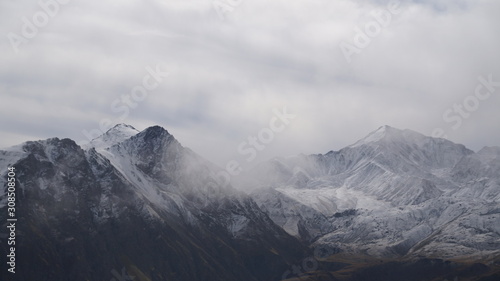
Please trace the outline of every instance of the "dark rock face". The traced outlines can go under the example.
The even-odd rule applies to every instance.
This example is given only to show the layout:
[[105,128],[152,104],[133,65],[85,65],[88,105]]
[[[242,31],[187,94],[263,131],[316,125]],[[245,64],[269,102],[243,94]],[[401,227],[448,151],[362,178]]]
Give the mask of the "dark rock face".
[[[128,140],[114,145],[114,150],[108,148],[109,153],[116,151],[123,152],[123,159],[133,157],[131,166],[144,182],[129,180],[135,176],[116,167],[111,158],[92,148],[84,150],[67,138],[25,143],[19,158],[13,164],[17,172],[17,211],[16,274],[11,276],[3,262],[0,266],[0,280],[191,280],[279,280],[281,272],[308,253],[307,248],[272,222],[249,197],[235,191],[213,198],[202,196],[204,183],[212,166],[180,145],[168,132],[159,127],[152,127]],[[188,166],[178,159],[197,158],[195,165]],[[6,205],[0,208],[0,222],[6,222]],[[2,256],[8,249],[6,243],[0,243]],[[6,161],[8,152],[0,154],[0,163]],[[202,204],[189,198],[208,198]],[[156,192],[157,196],[146,197],[150,191]],[[6,197],[3,186],[0,201]],[[200,177],[195,180],[189,178],[196,173]],[[146,192],[142,190],[146,184],[151,189]],[[242,221],[241,225],[235,222],[236,217]],[[191,183],[197,186],[185,186]]]

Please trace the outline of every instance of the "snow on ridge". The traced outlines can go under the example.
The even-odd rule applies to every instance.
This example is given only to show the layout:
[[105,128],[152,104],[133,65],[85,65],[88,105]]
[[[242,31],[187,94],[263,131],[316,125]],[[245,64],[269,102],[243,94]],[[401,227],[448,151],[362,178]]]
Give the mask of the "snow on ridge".
[[87,149],[94,148],[97,150],[102,150],[110,147],[114,145],[122,142],[139,133],[140,132],[130,125],[124,124],[118,124],[102,135],[94,139],[87,145],[82,148]]
[[402,130],[386,125],[380,127],[376,130],[370,133],[365,137],[353,144],[347,147],[352,148],[372,143],[376,143],[385,140],[394,140],[405,141],[410,138],[415,141],[420,141],[426,138],[425,136],[413,131],[409,130]]
[[27,142],[23,142],[23,143],[16,145],[0,149],[0,151],[15,152],[24,153],[24,149],[23,149],[26,143]]
[[[310,165],[292,158],[283,159],[278,162],[279,166],[288,168],[278,182],[260,182],[261,186],[268,186],[279,194],[262,191],[262,197],[257,191],[251,194],[260,205],[265,204],[264,209],[274,221],[292,235],[305,239],[317,239],[316,245],[330,245],[345,251],[364,252],[373,255],[425,255],[437,249],[444,255],[454,257],[459,255],[452,250],[462,247],[463,253],[480,255],[485,251],[498,252],[497,229],[492,229],[491,225],[498,225],[500,215],[493,206],[498,203],[500,147],[487,147],[475,153],[464,146],[444,139],[430,137],[410,130],[400,130],[384,125],[346,149],[311,158],[319,165]],[[312,176],[306,181],[293,184],[288,180],[293,174],[290,169],[296,165]],[[268,178],[272,180],[277,177],[260,177],[267,172],[261,168],[254,176],[264,180]],[[264,164],[260,167],[270,167],[271,172],[280,173],[280,169],[272,169],[276,166]],[[300,225],[304,230],[304,234],[297,231]],[[488,215],[477,215],[479,210]],[[320,213],[312,215],[310,209]]]
[[357,147],[362,145],[371,143],[379,141],[386,135],[386,132],[389,127],[389,126],[385,125],[387,126],[383,126],[372,132],[367,136],[348,147]]
[[373,143],[377,143],[381,141],[391,141],[408,142],[412,142],[421,145],[431,138],[417,132],[407,129],[403,130],[399,129],[386,125],[380,127],[376,130],[372,132],[362,139],[353,144],[347,147],[353,148]]

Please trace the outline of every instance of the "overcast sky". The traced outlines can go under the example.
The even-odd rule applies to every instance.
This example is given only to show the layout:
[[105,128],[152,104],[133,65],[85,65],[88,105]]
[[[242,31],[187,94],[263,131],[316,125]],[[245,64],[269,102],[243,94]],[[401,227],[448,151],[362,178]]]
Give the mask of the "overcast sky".
[[[68,137],[80,143],[87,141],[84,130],[93,135],[110,124],[127,123],[141,130],[155,124],[168,129],[181,143],[221,166],[231,160],[245,162],[249,157],[238,152],[238,147],[250,137],[260,134],[268,143],[260,146],[255,162],[273,157],[298,154],[325,153],[351,144],[382,125],[414,130],[430,136],[437,127],[450,140],[463,144],[476,151],[484,146],[500,145],[500,56],[500,0],[401,1],[399,6],[382,0],[162,0],[108,0],[94,1],[72,0],[41,0],[49,4],[44,8],[35,1],[1,0],[0,5],[0,91],[1,96],[0,125],[0,147],[11,146],[27,140]],[[275,112],[284,110],[296,116],[285,127],[274,121],[274,138],[269,137],[269,128]]]

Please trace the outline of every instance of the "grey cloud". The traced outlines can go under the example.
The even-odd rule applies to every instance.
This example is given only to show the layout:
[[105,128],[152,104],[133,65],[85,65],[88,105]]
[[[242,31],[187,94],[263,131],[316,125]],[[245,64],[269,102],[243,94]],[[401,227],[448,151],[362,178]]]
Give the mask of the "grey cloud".
[[[172,74],[134,108],[123,122],[144,128],[154,124],[162,125],[177,136],[182,143],[220,165],[232,159],[241,159],[236,146],[269,124],[273,109],[286,106],[299,117],[260,154],[258,160],[298,153],[322,153],[348,145],[383,124],[412,129],[429,135],[435,127],[444,128],[449,138],[477,150],[484,145],[500,145],[497,121],[500,98],[497,91],[454,131],[442,118],[444,111],[474,92],[478,76],[492,74],[500,80],[499,62],[500,26],[496,11],[500,10],[499,1],[402,1],[403,8],[371,43],[347,63],[339,47],[340,41],[352,42],[356,26],[361,28],[372,19],[371,11],[385,7],[389,1],[360,0],[356,1],[244,1],[230,13],[225,21],[220,20],[209,1],[104,1],[97,3],[75,0],[60,9],[59,13],[15,54],[6,36],[0,43],[0,92],[3,102],[14,106],[1,111],[0,127],[3,135],[10,136],[0,141],[0,146],[12,145],[36,136],[40,138],[55,136],[83,139],[82,131],[98,128],[101,119],[117,120],[120,115],[110,109],[110,104],[142,83],[147,68],[162,64],[173,67]],[[36,3],[4,1],[0,5],[0,35],[20,31],[23,16],[30,17],[39,9]]]

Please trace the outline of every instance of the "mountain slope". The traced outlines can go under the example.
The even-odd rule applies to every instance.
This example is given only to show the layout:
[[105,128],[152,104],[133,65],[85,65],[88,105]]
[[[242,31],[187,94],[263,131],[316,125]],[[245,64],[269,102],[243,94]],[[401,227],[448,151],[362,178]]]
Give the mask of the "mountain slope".
[[[293,157],[268,161],[245,177],[253,180],[248,185],[261,187],[250,194],[278,225],[294,236],[310,241],[315,241],[317,245],[329,245],[333,250],[379,257],[428,257],[487,259],[500,255],[500,195],[500,148],[486,148],[476,153],[461,145],[442,139],[431,138],[409,130],[400,130],[387,126],[383,126],[354,144],[338,151],[331,151],[325,154]],[[311,208],[315,211],[314,217],[322,217],[319,224],[305,224],[296,218],[311,217]],[[268,202],[282,202],[279,207]],[[282,210],[287,210],[287,214],[283,214]]]
[[[275,225],[250,197],[231,188],[218,186],[211,182],[210,174],[216,167],[183,146],[164,129],[157,126],[139,132],[127,125],[118,125],[83,149],[71,140],[54,138],[42,141],[28,142],[9,151],[0,151],[0,162],[2,169],[2,183],[6,188],[5,177],[7,167],[14,166],[17,172],[17,269],[15,279],[8,279],[6,265],[1,266],[2,280],[111,280],[117,273],[137,280],[279,280],[280,273],[307,253],[307,249],[297,240]],[[0,194],[0,220],[6,222],[6,194],[4,188]],[[0,250],[7,252],[6,244],[1,243]]]
[[[155,125],[140,132],[121,123],[82,148],[70,139],[51,139],[25,143],[0,152],[0,184],[4,187],[0,193],[0,219],[5,230],[7,218],[7,167],[16,167],[17,202],[16,249],[17,275],[7,275],[6,264],[0,265],[1,280],[142,280],[276,280],[301,276],[301,280],[455,280],[495,280],[500,270],[500,147],[487,147],[476,153],[461,145],[442,139],[430,138],[414,132],[384,126],[352,145],[340,150],[317,155],[301,155],[267,161],[246,175],[240,186],[252,190],[248,195],[229,186],[220,186],[212,177],[220,169],[183,146],[165,129]],[[7,245],[1,241],[0,250],[7,254]],[[312,245],[314,252],[304,245]]]

